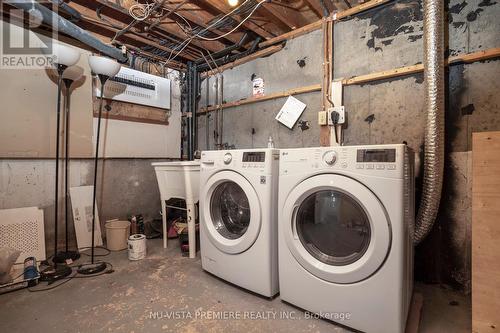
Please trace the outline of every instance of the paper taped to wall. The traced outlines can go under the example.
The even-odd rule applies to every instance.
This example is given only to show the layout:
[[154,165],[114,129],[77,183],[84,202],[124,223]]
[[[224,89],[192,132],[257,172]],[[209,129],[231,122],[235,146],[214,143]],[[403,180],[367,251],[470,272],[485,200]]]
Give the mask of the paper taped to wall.
[[277,115],[275,119],[282,123],[290,129],[292,129],[294,125],[297,121],[303,112],[307,105],[305,104],[294,97],[290,95],[287,100]]

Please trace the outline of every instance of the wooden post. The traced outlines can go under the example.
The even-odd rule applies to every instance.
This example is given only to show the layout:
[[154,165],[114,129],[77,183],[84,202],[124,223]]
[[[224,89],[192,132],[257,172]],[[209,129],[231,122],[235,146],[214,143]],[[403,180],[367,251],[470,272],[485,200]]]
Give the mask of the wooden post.
[[[322,111],[326,111],[331,106],[329,100],[331,100],[331,86],[333,75],[333,44],[334,40],[333,33],[333,21],[330,17],[323,20],[323,52],[324,56],[323,63],[322,102]],[[320,131],[320,146],[330,146],[330,127],[327,125],[322,125]]]

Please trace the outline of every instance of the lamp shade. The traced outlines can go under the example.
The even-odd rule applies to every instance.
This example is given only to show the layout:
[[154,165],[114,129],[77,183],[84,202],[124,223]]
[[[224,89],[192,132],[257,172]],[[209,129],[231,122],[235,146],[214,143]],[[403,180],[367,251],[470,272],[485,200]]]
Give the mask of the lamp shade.
[[63,73],[63,79],[67,79],[72,81],[76,81],[80,79],[83,75],[84,71],[82,67],[78,66],[75,65],[75,66],[68,67]]
[[80,53],[75,49],[66,45],[61,44],[57,43],[52,43],[52,52],[55,57],[54,63],[67,66],[72,66],[76,64],[80,58]]
[[114,60],[109,58],[98,56],[89,56],[89,64],[91,69],[94,74],[100,75],[104,75],[109,77],[113,77],[120,71],[121,65]]

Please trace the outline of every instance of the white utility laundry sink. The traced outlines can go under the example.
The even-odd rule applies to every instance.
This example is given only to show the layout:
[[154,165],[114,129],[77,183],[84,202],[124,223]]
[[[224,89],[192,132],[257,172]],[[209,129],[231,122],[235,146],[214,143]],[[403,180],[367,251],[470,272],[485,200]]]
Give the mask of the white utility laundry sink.
[[190,258],[196,258],[196,233],[195,229],[196,213],[196,208],[195,204],[199,201],[199,183],[200,161],[196,160],[193,161],[157,162],[151,164],[155,168],[161,199],[163,230],[163,240],[164,248],[167,248],[167,210],[166,201],[172,198],[179,198],[186,200],[186,206],[188,221],[189,253]]

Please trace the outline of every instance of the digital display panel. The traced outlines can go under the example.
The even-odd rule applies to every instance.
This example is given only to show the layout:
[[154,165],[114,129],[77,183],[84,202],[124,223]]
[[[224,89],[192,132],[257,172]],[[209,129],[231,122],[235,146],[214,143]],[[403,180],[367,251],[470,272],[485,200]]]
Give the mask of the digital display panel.
[[265,152],[244,152],[243,155],[243,162],[265,162]]
[[368,163],[380,162],[382,163],[386,162],[387,163],[394,163],[396,158],[396,149],[360,149],[357,152],[357,162]]

